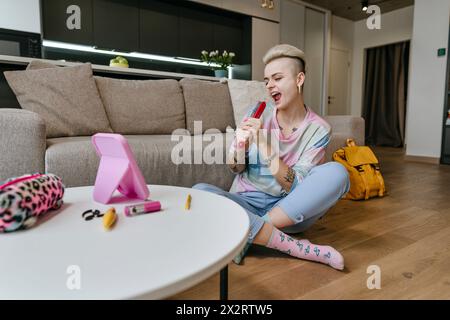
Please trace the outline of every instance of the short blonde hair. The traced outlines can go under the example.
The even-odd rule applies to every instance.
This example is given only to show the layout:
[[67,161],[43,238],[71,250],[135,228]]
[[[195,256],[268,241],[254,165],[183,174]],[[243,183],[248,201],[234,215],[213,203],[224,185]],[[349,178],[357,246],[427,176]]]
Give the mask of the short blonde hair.
[[276,59],[286,57],[295,59],[298,63],[299,72],[306,73],[306,61],[304,52],[296,47],[286,44],[281,44],[273,47],[267,51],[263,58],[263,63],[266,65],[272,61]]

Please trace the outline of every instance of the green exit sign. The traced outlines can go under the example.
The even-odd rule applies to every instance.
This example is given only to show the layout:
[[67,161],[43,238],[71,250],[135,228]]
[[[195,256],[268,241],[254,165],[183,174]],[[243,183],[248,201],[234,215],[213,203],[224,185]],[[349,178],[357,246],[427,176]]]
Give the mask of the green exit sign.
[[445,56],[446,52],[446,48],[439,48],[438,51],[438,57]]

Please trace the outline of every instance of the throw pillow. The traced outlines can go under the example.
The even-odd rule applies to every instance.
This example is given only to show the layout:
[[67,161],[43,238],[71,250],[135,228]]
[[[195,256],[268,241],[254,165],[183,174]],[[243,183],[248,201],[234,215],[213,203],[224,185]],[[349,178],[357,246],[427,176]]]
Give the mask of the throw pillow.
[[228,79],[227,81],[232,103],[235,121],[236,125],[239,125],[250,108],[254,107],[260,101],[271,101],[271,97],[268,92],[265,86],[264,82],[256,81],[251,81],[232,79]]
[[49,62],[38,60],[32,60],[27,66],[26,70],[35,70],[49,68],[57,68],[60,66],[51,63]]
[[164,80],[126,80],[94,76],[95,80],[113,130],[123,134],[170,134],[176,129],[186,127],[185,122],[185,111],[183,95],[181,88],[177,80],[170,79]]
[[209,129],[217,129],[225,133],[227,126],[235,127],[235,122],[233,116],[233,110],[230,95],[227,84],[216,82],[187,78],[183,78],[180,82],[183,92],[186,108],[186,119],[187,129],[194,135],[194,121],[202,121],[202,131]]
[[87,63],[72,67],[50,68],[20,71],[4,71],[5,77],[23,109],[35,112],[41,116],[46,123],[47,137],[51,138],[71,136],[88,136],[100,132],[112,132],[110,125],[97,89],[93,76],[91,65]]

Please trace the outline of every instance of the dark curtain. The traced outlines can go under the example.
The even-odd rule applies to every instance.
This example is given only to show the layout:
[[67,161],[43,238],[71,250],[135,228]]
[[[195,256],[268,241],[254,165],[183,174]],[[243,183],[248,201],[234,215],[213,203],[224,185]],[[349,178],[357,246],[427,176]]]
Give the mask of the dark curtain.
[[364,90],[363,115],[366,124],[365,129],[366,145],[375,145],[397,147],[402,147],[404,143],[407,92],[409,53],[409,42],[403,42],[375,48],[368,49],[366,57],[366,76]]

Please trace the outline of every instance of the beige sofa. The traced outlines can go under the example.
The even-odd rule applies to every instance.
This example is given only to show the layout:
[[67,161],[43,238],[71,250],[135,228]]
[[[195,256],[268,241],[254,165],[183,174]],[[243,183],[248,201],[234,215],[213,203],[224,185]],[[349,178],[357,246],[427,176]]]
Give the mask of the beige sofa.
[[[219,134],[225,137],[225,128],[234,128],[236,124],[234,117],[235,110],[227,83],[205,81],[187,78],[180,80],[124,80],[94,77],[112,132],[121,133],[127,138],[148,184],[176,185],[189,187],[200,182],[211,183],[227,190],[231,187],[234,176],[224,164],[174,164],[172,160],[173,148],[180,143],[173,139],[171,134],[174,128],[181,128],[181,136],[192,143],[191,155],[194,160],[194,153],[204,149],[212,142],[208,141]],[[0,109],[0,181],[11,177],[34,172],[50,172],[60,176],[67,187],[94,185],[99,160],[93,148],[90,135],[57,136],[49,135],[48,122],[38,113],[21,109]],[[344,145],[346,138],[354,138],[358,144],[364,145],[364,122],[362,118],[349,116],[332,116],[324,118],[332,125],[332,136],[326,157],[329,162],[333,151]],[[194,134],[194,123],[201,119],[203,132],[209,129],[216,129],[217,133]],[[223,143],[223,151],[229,147],[229,141]],[[21,104],[27,101],[19,99]],[[257,102],[260,97],[253,97]]]

